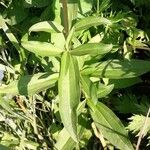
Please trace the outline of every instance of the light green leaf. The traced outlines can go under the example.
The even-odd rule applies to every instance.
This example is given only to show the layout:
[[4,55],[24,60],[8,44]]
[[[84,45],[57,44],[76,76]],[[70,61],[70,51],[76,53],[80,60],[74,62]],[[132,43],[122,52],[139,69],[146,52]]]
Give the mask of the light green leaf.
[[83,75],[87,75],[101,77],[113,79],[117,79],[130,78],[136,77],[141,75],[149,71],[150,71],[150,61],[138,60],[133,60],[135,59],[129,60],[117,60],[113,59],[115,60],[102,61],[104,62],[97,63],[87,67],[81,71],[82,76]]
[[33,25],[29,28],[29,32],[37,32],[42,31],[52,33],[59,33],[63,31],[63,26],[57,23],[58,22],[50,21],[42,21],[44,22],[39,22]]
[[114,84],[107,85],[107,86],[103,84],[100,84],[98,87],[97,94],[98,98],[101,98],[107,96],[109,93],[110,95],[110,93],[113,89],[114,88]]
[[92,82],[88,76],[81,76],[80,80],[81,78],[82,89],[84,93],[86,98],[91,98],[96,104],[97,100],[97,90],[96,85]]
[[80,0],[79,3],[79,9],[82,15],[83,14],[87,13],[92,10],[93,2],[93,0]]
[[59,135],[57,142],[55,145],[56,149],[59,150],[73,150],[75,146],[76,142],[71,138],[69,133],[68,132],[64,127],[60,132]]
[[53,86],[54,86],[54,85],[58,78],[58,74],[56,73],[57,74],[52,74],[52,75],[48,73],[39,73],[37,74],[31,75],[27,75],[22,77],[18,80],[17,81],[13,81],[13,82],[6,86],[1,86],[0,89],[0,93],[10,93],[16,95],[18,94],[23,95],[32,95],[34,94],[42,91]]
[[108,53],[112,48],[112,44],[95,43],[86,43],[88,44],[84,44],[80,46],[79,46],[76,48],[70,51],[71,54],[74,55],[78,56],[87,55],[91,55],[89,54],[96,55],[100,55]]
[[[58,150],[70,150],[74,149],[77,143],[73,140],[68,132],[64,127],[60,132],[56,143],[55,146]],[[81,125],[79,125],[78,128],[78,135],[80,139],[80,143],[83,138],[84,141],[87,137],[88,140],[92,135],[91,132],[86,129],[86,128]],[[86,102],[86,101],[82,101],[78,106],[77,110],[78,114],[78,117],[85,109],[84,110]]]
[[64,125],[64,126],[69,133],[72,138],[76,141],[78,140],[77,135],[77,110],[76,110],[79,103],[80,98],[80,94],[79,77],[79,70],[77,61],[74,57],[69,54],[69,52],[64,52],[62,56],[61,63],[61,67],[59,80],[58,84],[59,96],[59,109],[61,118]]
[[83,19],[82,19],[75,24],[75,30],[78,31],[87,29],[93,26],[106,25],[110,25],[111,23],[111,21],[105,18],[96,16],[90,16],[88,17],[87,17]]
[[133,150],[133,147],[128,137],[127,132],[124,127],[120,120],[117,117],[108,107],[103,104],[104,103],[98,102],[95,106],[91,100],[88,100],[88,104],[90,108],[90,112],[95,124],[97,128],[103,135],[107,140],[119,149],[124,150]]
[[63,51],[63,50],[60,49],[51,44],[46,42],[32,41],[26,41],[28,42],[23,42],[22,45],[25,49],[36,54],[37,55],[44,56],[42,57],[49,56],[60,56]]

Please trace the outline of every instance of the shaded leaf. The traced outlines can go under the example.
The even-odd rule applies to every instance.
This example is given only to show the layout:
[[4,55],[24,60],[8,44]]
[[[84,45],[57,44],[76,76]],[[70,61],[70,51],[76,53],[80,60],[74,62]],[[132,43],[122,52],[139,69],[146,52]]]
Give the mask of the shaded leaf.
[[109,80],[109,84],[114,84],[114,88],[118,89],[119,88],[124,88],[132,86],[138,83],[142,82],[143,81],[139,78],[137,77],[133,78],[121,79],[111,79]]
[[84,44],[80,46],[79,46],[76,48],[70,51],[71,54],[74,55],[78,56],[87,55],[91,55],[89,54],[96,55],[100,55],[108,53],[112,48],[112,44],[95,43],[86,43],[88,44]]
[[32,41],[28,41],[26,42],[22,42],[22,46],[27,50],[36,54],[37,55],[44,56],[42,57],[49,56],[58,56],[62,54],[60,53],[64,52],[60,49],[51,44],[46,42]]
[[18,80],[14,81],[8,85],[4,86],[1,86],[0,89],[0,93],[10,93],[16,95],[18,94],[23,95],[32,95],[36,93],[41,92],[41,91],[51,87],[54,86],[54,85],[58,78],[58,74],[56,73],[57,74],[52,74],[52,75],[48,73],[39,73],[37,74],[31,75],[27,75],[22,77]]
[[81,74],[86,75],[101,77],[104,77],[112,79],[116,79],[131,78],[139,76],[149,71],[150,71],[150,61],[138,60],[130,59],[132,60],[110,60],[94,64],[90,66],[89,66],[81,71]]
[[69,133],[72,138],[76,141],[78,140],[77,135],[77,110],[76,110],[79,103],[80,95],[79,76],[79,70],[77,60],[68,53],[70,52],[64,52],[62,56],[61,63],[61,67],[58,85],[59,95],[59,109],[61,118],[64,125],[64,126]]
[[95,106],[91,100],[88,100],[88,104],[90,108],[90,112],[95,124],[97,128],[109,142],[111,142],[113,145],[122,150],[133,150],[133,147],[128,137],[127,132],[124,127],[120,120],[117,117],[109,108],[100,102],[98,102]]

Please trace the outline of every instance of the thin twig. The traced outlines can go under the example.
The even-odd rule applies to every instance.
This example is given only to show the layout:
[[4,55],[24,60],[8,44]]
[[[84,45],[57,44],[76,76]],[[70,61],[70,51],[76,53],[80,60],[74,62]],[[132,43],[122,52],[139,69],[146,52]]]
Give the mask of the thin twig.
[[136,150],[139,150],[140,144],[143,137],[143,135],[145,128],[147,124],[148,118],[150,114],[150,106],[146,116],[143,126],[141,129],[138,140],[136,147]]

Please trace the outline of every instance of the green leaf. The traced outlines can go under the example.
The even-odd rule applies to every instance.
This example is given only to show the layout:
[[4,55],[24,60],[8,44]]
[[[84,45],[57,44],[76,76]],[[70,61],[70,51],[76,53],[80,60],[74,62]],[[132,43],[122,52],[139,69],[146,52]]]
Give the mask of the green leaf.
[[32,41],[26,41],[28,42],[23,42],[22,45],[25,49],[36,54],[37,55],[44,56],[42,57],[49,56],[60,56],[63,51],[60,49],[51,44],[46,42]]
[[28,15],[28,10],[23,7],[22,1],[16,1],[14,0],[9,6],[7,10],[7,17],[8,19],[9,17],[8,22],[10,25],[14,25],[19,23],[23,21]]
[[[56,143],[55,146],[58,150],[71,150],[75,148],[77,144],[71,137],[67,130],[64,127],[60,132]],[[81,122],[79,126],[78,127],[78,135],[80,139],[80,143],[82,139],[85,143],[86,142],[85,139],[88,141],[92,135],[91,131],[90,131],[85,127],[81,125],[83,122],[83,118],[80,119],[79,117],[79,119]],[[86,101],[82,101],[78,106],[77,111],[78,112],[78,116],[83,112],[85,111],[84,107],[85,108]],[[88,120],[85,120],[86,124],[88,123],[86,121]]]
[[56,22],[52,21],[42,21],[44,22],[39,22],[33,25],[29,28],[29,32],[37,32],[42,31],[52,33],[59,33],[63,31],[63,26],[62,26]]
[[75,31],[78,31],[87,29],[93,26],[106,25],[110,25],[111,23],[111,21],[105,18],[96,16],[90,16],[88,17],[87,17],[83,19],[82,19],[75,24]]
[[141,82],[143,81],[139,78],[137,77],[134,78],[120,79],[111,79],[109,80],[109,84],[114,84],[114,88],[118,89],[123,88],[129,87]]
[[117,60],[113,59],[115,60],[102,61],[104,62],[97,63],[87,67],[81,71],[81,74],[84,75],[88,75],[92,76],[108,78],[112,79],[116,79],[131,78],[139,76],[149,71],[150,71],[150,61],[138,60],[133,60],[135,59],[129,60]]
[[124,127],[120,120],[117,117],[108,107],[103,104],[104,103],[98,102],[95,106],[91,100],[88,100],[88,105],[90,108],[90,112],[95,124],[97,128],[109,142],[111,142],[113,145],[122,150],[133,150],[133,147],[129,140],[127,133],[127,132]]
[[76,142],[71,138],[69,133],[68,132],[64,127],[60,132],[59,135],[57,142],[55,145],[56,149],[61,150],[73,150],[75,146]]
[[79,2],[79,9],[81,14],[83,14],[87,13],[92,10],[93,2],[93,0],[83,0]]
[[112,48],[112,44],[95,43],[86,43],[88,44],[84,44],[80,46],[79,46],[76,48],[70,51],[71,54],[74,55],[78,56],[87,55],[91,55],[89,54],[96,55],[100,55],[108,53]]
[[13,82],[6,86],[1,86],[0,89],[0,93],[10,93],[16,95],[18,94],[23,95],[32,95],[34,94],[42,91],[53,86],[56,82],[58,78],[58,74],[56,73],[57,74],[52,74],[52,75],[48,73],[40,73],[32,75],[27,75],[22,77],[18,80],[17,81],[13,81]]
[[107,85],[107,86],[103,84],[100,84],[98,87],[97,94],[98,98],[101,98],[107,96],[109,93],[110,95],[110,93],[113,89],[114,88],[114,84]]
[[79,70],[77,61],[74,57],[69,54],[69,52],[64,52],[62,56],[61,63],[61,67],[59,80],[58,84],[59,96],[59,109],[61,118],[64,125],[64,126],[69,133],[72,138],[76,141],[78,141],[77,134],[77,110],[76,110],[79,103],[80,98],[80,94],[79,77]]
[[97,100],[97,90],[96,85],[92,82],[88,76],[81,76],[81,79],[82,89],[84,93],[86,98],[91,98],[96,104]]

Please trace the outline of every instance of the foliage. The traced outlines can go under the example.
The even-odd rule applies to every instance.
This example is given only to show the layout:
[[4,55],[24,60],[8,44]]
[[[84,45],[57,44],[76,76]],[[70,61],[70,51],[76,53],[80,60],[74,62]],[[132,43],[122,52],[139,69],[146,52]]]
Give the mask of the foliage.
[[[17,150],[34,149],[55,149],[62,150],[85,149],[109,149],[134,150],[136,143],[136,139],[130,131],[139,132],[143,126],[149,106],[149,93],[145,92],[149,90],[149,79],[150,63],[149,59],[150,43],[149,39],[150,35],[149,25],[150,20],[146,18],[146,13],[149,9],[149,3],[145,0],[141,2],[134,0],[116,1],[118,0],[24,0],[1,0],[0,5],[0,106],[0,149],[13,149]],[[148,124],[143,134],[149,136],[149,126]],[[143,142],[141,148],[144,150],[149,146]],[[131,121],[128,120],[129,116]]]

